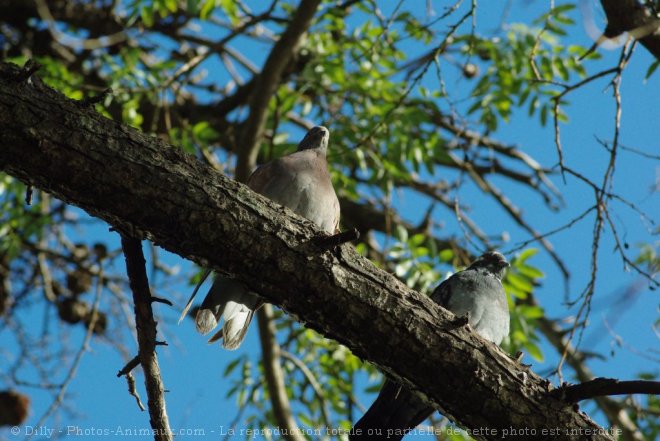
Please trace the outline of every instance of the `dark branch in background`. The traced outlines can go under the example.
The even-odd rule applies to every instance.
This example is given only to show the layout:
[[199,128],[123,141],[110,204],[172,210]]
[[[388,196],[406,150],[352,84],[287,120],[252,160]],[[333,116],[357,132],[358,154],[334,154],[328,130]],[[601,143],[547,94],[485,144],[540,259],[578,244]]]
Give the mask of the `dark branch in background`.
[[563,386],[551,392],[552,394],[569,403],[574,403],[599,396],[614,395],[649,394],[660,394],[660,382],[656,381],[635,380],[633,381],[622,381],[610,378],[597,378],[581,384]]
[[268,116],[267,111],[270,100],[276,91],[280,83],[282,75],[289,61],[297,51],[304,34],[309,27],[321,0],[302,0],[290,23],[273,47],[257,80],[250,97],[249,115],[243,126],[239,146],[239,156],[236,177],[238,181],[245,181],[251,172],[257,156]]
[[267,389],[269,393],[275,420],[282,431],[284,439],[291,441],[304,441],[305,437],[301,433],[293,416],[287,392],[286,384],[281,364],[281,349],[276,339],[276,332],[272,305],[266,304],[257,311],[260,342],[262,351],[262,360]]
[[152,297],[150,291],[146,271],[146,262],[142,250],[141,241],[122,234],[121,241],[126,260],[126,266],[133,297],[136,321],[136,326],[139,348],[139,359],[144,371],[151,427],[154,431],[154,438],[158,441],[172,441],[172,434],[168,419],[164,394],[164,389],[156,352],[156,344],[157,324],[154,320],[151,302]]

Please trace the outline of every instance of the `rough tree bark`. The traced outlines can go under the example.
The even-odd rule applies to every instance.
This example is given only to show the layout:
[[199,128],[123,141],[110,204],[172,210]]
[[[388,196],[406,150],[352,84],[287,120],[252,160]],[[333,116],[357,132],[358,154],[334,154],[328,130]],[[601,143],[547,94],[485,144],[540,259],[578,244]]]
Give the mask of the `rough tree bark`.
[[444,414],[472,432],[476,439],[500,438],[517,429],[516,439],[611,440],[606,432],[575,407],[549,395],[550,384],[508,357],[505,353],[467,328],[462,321],[358,255],[350,244],[327,250],[323,245],[323,233],[312,224],[220,174],[177,149],[143,133],[107,119],[82,103],[69,100],[11,64],[0,64],[0,169],[35,187],[78,206],[123,231],[149,239],[165,249],[236,278],[317,331],[346,345],[358,356],[372,362],[398,380],[421,393]]

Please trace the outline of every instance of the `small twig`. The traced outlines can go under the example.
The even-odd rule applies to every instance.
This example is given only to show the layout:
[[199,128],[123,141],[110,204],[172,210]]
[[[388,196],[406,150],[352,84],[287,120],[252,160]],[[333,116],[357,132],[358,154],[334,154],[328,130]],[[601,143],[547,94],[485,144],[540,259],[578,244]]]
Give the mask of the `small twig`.
[[33,188],[32,185],[27,185],[26,189],[25,198],[25,202],[27,205],[31,205],[32,201],[33,192]]
[[360,234],[356,228],[342,232],[329,236],[323,236],[315,238],[315,241],[318,246],[324,250],[330,250],[335,248],[345,243],[351,242],[359,239]]
[[380,119],[378,123],[374,125],[370,132],[364,136],[355,144],[351,150],[367,145],[366,143],[370,140],[383,125],[390,121],[390,117],[395,110],[399,109],[409,95],[417,86],[427,72],[431,65],[439,54],[443,53],[449,43],[452,39],[458,28],[475,12],[471,9],[454,24],[449,29],[443,40],[434,50],[432,54],[422,66],[420,71],[408,84],[406,88],[394,106],[390,107]]
[[29,59],[24,65],[20,72],[18,74],[15,79],[18,82],[24,82],[31,78],[32,75],[39,70],[42,66],[37,62],[31,59]]
[[597,207],[591,206],[585,211],[581,214],[577,216],[567,223],[561,226],[547,232],[541,234],[537,237],[517,243],[514,247],[506,252],[506,254],[512,253],[520,250],[528,246],[528,245],[541,239],[547,238],[555,234],[564,230],[569,229],[574,225],[583,219]]
[[132,359],[117,373],[117,377],[121,377],[121,376],[130,374],[131,371],[140,364],[140,359],[139,355],[137,355]]
[[85,107],[92,106],[99,103],[105,99],[109,95],[113,92],[112,88],[107,88],[97,95],[85,98],[79,101],[80,105]]
[[555,144],[558,155],[559,166],[564,182],[566,181],[564,173],[566,168],[564,163],[563,150],[561,142],[559,119],[560,103],[562,98],[569,93],[597,79],[610,74],[618,72],[620,68],[614,67],[600,72],[584,79],[572,85],[564,86],[564,90],[559,94],[552,98],[553,104],[553,119]]
[[151,302],[161,303],[165,304],[169,306],[173,306],[173,304],[170,300],[154,296],[151,296]]
[[660,394],[660,381],[654,381],[637,380],[633,381],[620,381],[616,379],[608,378],[598,378],[580,384],[572,385],[566,385],[552,391],[550,394],[570,403],[575,403],[584,400],[600,396],[619,395],[644,394],[655,395]]
[[128,372],[126,375],[127,382],[129,394],[135,397],[137,403],[141,411],[142,411],[146,410],[143,404],[137,391],[136,386],[135,380],[132,374],[133,373]]

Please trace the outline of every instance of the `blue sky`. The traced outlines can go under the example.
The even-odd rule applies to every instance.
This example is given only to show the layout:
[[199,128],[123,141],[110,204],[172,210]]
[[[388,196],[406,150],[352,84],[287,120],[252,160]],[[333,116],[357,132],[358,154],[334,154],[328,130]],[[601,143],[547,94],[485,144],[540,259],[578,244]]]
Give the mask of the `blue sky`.
[[[176,318],[191,288],[181,283],[166,287],[159,295],[177,300],[175,309],[154,305],[165,318],[158,326],[170,345],[159,349],[160,363],[165,384],[171,425],[175,430],[204,428],[206,435],[194,439],[222,439],[222,431],[229,428],[236,414],[235,402],[224,397],[236,378],[223,378],[222,373],[229,361],[242,353],[257,361],[259,353],[256,329],[250,329],[247,340],[237,352],[222,351],[217,345],[207,345],[204,338],[196,334],[191,320],[176,327]],[[631,379],[641,371],[658,372],[659,344],[652,325],[658,318],[658,296],[636,274],[624,271],[622,261],[615,251],[612,236],[606,233],[600,248],[598,280],[590,323],[582,340],[582,349],[601,352],[607,357],[589,364],[595,375]],[[148,427],[148,414],[138,410],[133,399],[126,391],[125,380],[114,377],[124,362],[107,342],[94,340],[90,352],[85,355],[69,390],[74,409],[47,420],[46,427],[63,437],[80,429],[90,436],[97,430],[143,429]],[[561,125],[566,162],[595,179],[603,174],[608,155],[595,138],[611,140],[614,117],[614,104],[608,76],[568,95],[572,106],[566,108],[571,122]],[[623,106],[621,144],[657,155],[660,150],[660,135],[657,120],[660,91],[657,72],[647,83],[642,79],[653,58],[639,46],[624,74],[621,89]],[[528,220],[542,232],[553,230],[592,204],[593,191],[568,176],[565,184],[557,176],[553,180],[564,195],[566,208],[557,214],[549,212],[534,194],[522,192],[504,181],[498,182],[505,191],[517,192],[512,197],[523,207]],[[658,199],[652,189],[658,184],[658,163],[636,154],[621,151],[618,158],[614,189],[654,219],[658,220]],[[540,127],[536,118],[529,118],[525,109],[515,113],[509,123],[501,125],[493,137],[518,146],[544,164],[555,164],[557,159],[552,126]],[[590,249],[586,238],[592,235],[593,219],[592,215],[570,229],[552,237],[552,242],[571,269],[570,294],[574,299],[588,281]],[[512,238],[502,249],[506,251],[529,237],[476,189],[467,188],[460,193],[475,209],[471,216],[488,228],[489,233],[507,231]],[[547,275],[535,294],[550,317],[565,317],[576,311],[564,305],[564,288],[560,273],[543,252],[531,261]],[[651,241],[650,227],[634,212],[618,204],[614,221],[635,255],[634,244]],[[22,439],[51,403],[51,395],[32,389],[26,389],[33,399],[32,414],[17,438],[5,429],[0,429],[0,438]],[[483,34],[498,27],[505,2],[481,2],[478,7],[477,26]],[[547,2],[519,1],[509,9],[509,21],[528,22],[547,10]],[[467,96],[472,86],[468,81],[445,68],[447,85],[457,99]],[[413,195],[403,194],[396,199],[397,206],[408,219],[415,220],[423,215]],[[93,242],[95,236],[118,244],[117,237],[107,232],[107,226],[97,225],[79,233]],[[539,373],[555,365],[557,360],[554,350],[543,344],[543,350],[547,357],[544,363],[533,362],[533,369]],[[0,372],[16,346],[5,330],[0,332],[0,348],[8,354],[0,362]],[[592,64],[606,68],[613,66],[620,55],[618,50],[599,50],[604,59]],[[434,220],[444,222],[448,231],[459,231],[451,213],[436,208]],[[178,267],[182,275],[190,274],[190,264],[179,257],[165,253],[165,263]],[[590,46],[592,41],[578,25],[570,36],[570,42]],[[82,332],[72,327],[69,344],[74,352],[83,338]],[[632,298],[623,297],[624,288],[639,282],[642,289]],[[258,47],[254,54],[257,60],[266,54]],[[437,87],[431,78],[423,82],[428,88]],[[362,403],[368,405],[373,398],[362,394]],[[580,14],[575,10],[572,16],[580,22]],[[424,52],[424,47],[410,47],[417,52]],[[43,311],[31,312],[37,317],[43,316]],[[224,84],[226,78],[217,78],[218,84]],[[118,271],[124,261],[117,259]],[[437,14],[443,10],[435,6]],[[591,74],[598,68],[589,68]]]

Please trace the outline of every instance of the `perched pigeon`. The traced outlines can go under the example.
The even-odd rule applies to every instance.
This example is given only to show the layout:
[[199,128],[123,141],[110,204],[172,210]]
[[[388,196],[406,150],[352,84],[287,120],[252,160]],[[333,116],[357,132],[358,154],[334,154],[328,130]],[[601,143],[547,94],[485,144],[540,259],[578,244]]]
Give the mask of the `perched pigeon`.
[[[253,173],[248,180],[248,186],[253,190],[290,209],[313,222],[327,233],[332,234],[337,231],[340,214],[339,202],[331,182],[326,156],[329,136],[329,132],[325,127],[317,126],[310,130],[299,144],[296,152],[260,166]],[[218,275],[196,315],[196,328],[202,335],[211,332],[217,325],[222,316],[225,325],[208,342],[224,339],[222,345],[227,349],[235,349],[239,347],[246,333],[255,310],[261,306],[262,302],[256,294],[251,292],[242,283]],[[197,292],[198,284],[184,310],[179,321],[185,316]]]
[[[509,332],[509,312],[506,296],[501,282],[509,265],[504,256],[497,252],[487,252],[471,264],[468,268],[453,275],[439,285],[432,294],[432,299],[458,316],[468,316],[470,326],[486,339],[499,345]],[[361,419],[356,423],[350,436],[351,440],[383,439],[394,440],[401,440],[406,433],[413,429],[431,415],[435,410],[415,394],[394,381],[387,379],[376,400]]]

